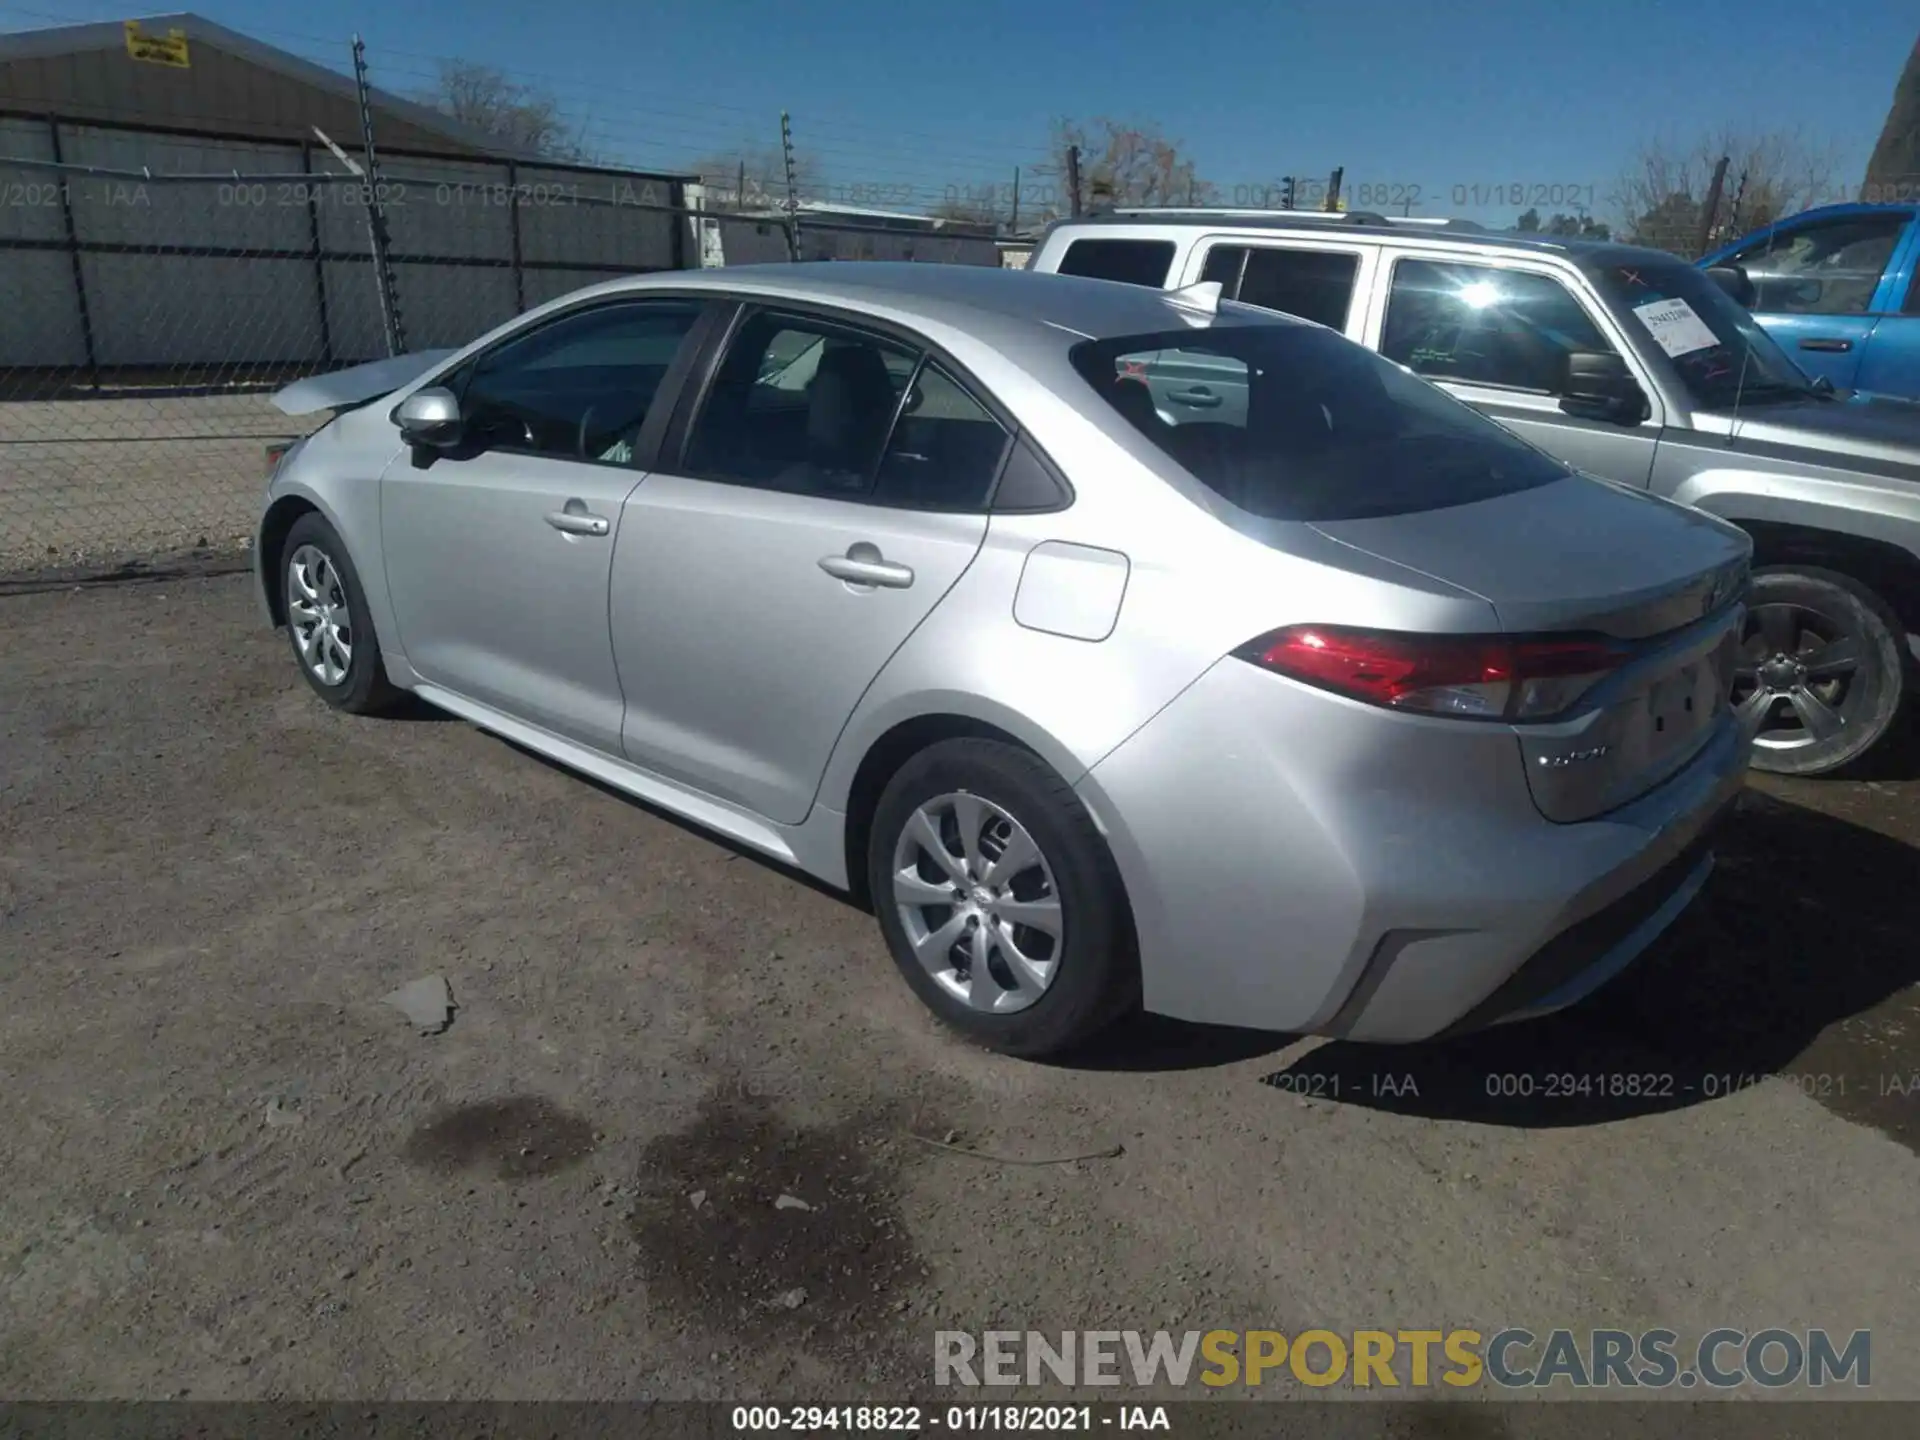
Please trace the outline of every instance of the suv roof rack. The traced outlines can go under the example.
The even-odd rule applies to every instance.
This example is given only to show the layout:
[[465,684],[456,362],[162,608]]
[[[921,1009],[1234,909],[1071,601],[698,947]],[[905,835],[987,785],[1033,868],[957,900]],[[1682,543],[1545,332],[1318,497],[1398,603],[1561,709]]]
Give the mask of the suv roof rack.
[[1281,210],[1257,207],[1199,206],[1125,206],[1096,210],[1084,219],[1098,216],[1185,219],[1221,218],[1256,219],[1279,223],[1340,224],[1387,228],[1399,227],[1456,230],[1468,233],[1486,233],[1486,227],[1469,220],[1446,217],[1394,217],[1373,211],[1325,211]]

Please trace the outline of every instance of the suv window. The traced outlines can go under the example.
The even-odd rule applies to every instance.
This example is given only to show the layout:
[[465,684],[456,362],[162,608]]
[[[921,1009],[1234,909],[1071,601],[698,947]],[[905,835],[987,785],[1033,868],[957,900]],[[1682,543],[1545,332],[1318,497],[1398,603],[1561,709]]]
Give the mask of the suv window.
[[1576,297],[1553,277],[1491,266],[1402,259],[1394,264],[1381,352],[1425,377],[1557,394],[1564,385],[1565,356],[1572,351],[1610,351],[1614,349]]
[[1872,213],[1812,222],[1773,235],[1736,253],[1727,263],[1742,265],[1755,287],[1754,311],[1821,314],[1867,313],[1886,266],[1909,220],[1905,213]]
[[[1270,520],[1323,521],[1390,515],[1455,506],[1556,482],[1570,474],[1563,466],[1467,406],[1351,341],[1321,328],[1291,323],[1255,323],[1083,342],[1070,352],[1077,370],[1132,427],[1202,484],[1245,512]],[[1190,417],[1158,403],[1159,382],[1172,370],[1184,387],[1207,389],[1219,402]]]
[[1346,326],[1359,265],[1357,253],[1290,249],[1266,246],[1214,246],[1209,252],[1201,280],[1222,282],[1224,296],[1250,304],[1287,313],[1342,331]]
[[1129,239],[1081,239],[1070,242],[1059,263],[1058,273],[1111,280],[1152,288],[1164,288],[1177,246],[1172,241]]
[[467,431],[483,447],[612,464],[630,464],[639,432],[669,366],[702,310],[700,302],[663,300],[612,304],[571,314],[516,338],[477,358],[454,381]]

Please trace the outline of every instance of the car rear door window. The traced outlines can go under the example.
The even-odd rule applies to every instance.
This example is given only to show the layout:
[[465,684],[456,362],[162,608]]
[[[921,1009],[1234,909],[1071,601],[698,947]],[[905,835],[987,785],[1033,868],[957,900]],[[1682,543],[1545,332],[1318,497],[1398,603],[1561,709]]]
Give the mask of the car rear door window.
[[[1266,519],[1321,521],[1388,515],[1460,505],[1565,479],[1566,468],[1466,405],[1360,346],[1317,326],[1276,321],[1082,342],[1070,352],[1078,372],[1130,426],[1202,484],[1244,511]],[[1203,386],[1220,399],[1217,406],[1181,408],[1177,394]]]
[[1176,249],[1174,242],[1158,240],[1093,238],[1071,241],[1059,262],[1058,273],[1117,281],[1152,288],[1162,288],[1166,283]]
[[1225,297],[1293,315],[1342,331],[1348,320],[1360,259],[1358,253],[1262,246],[1215,246],[1210,250],[1201,277],[1203,281],[1220,281]]
[[603,305],[571,314],[516,337],[477,358],[454,381],[467,434],[484,448],[611,464],[630,464],[637,438],[665,375],[704,307],[696,301],[658,300]]
[[1569,352],[1615,350],[1579,300],[1559,281],[1548,275],[1484,265],[1404,259],[1394,264],[1381,350],[1385,356],[1430,379],[1554,394],[1562,389]]
[[763,311],[750,315],[731,340],[688,438],[684,465],[693,474],[772,489],[851,498],[867,495],[907,382],[919,361],[918,351],[891,339],[828,321]]
[[1009,432],[981,403],[937,364],[928,360],[915,375],[883,455],[873,493],[875,502],[902,508],[973,512],[985,507],[1007,447]]
[[877,503],[904,509],[972,512],[985,509],[1009,441],[1009,431],[968,388],[916,346],[837,322],[765,311],[750,315],[730,344],[689,436],[684,468],[695,475],[776,490]]

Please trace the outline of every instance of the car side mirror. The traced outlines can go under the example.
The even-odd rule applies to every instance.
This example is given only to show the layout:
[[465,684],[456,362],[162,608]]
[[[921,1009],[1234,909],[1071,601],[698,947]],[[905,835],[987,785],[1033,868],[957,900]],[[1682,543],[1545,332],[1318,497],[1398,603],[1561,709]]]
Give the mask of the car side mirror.
[[429,387],[410,394],[396,410],[394,417],[404,441],[412,445],[443,449],[458,444],[463,429],[458,398],[449,390],[441,387]]
[[1566,355],[1560,389],[1560,407],[1565,413],[1584,418],[1603,419],[1626,425],[1639,424],[1649,413],[1647,398],[1621,356],[1613,352],[1573,351]]
[[1729,264],[1709,267],[1707,273],[1734,301],[1743,307],[1751,309],[1757,297],[1755,286],[1743,267]]

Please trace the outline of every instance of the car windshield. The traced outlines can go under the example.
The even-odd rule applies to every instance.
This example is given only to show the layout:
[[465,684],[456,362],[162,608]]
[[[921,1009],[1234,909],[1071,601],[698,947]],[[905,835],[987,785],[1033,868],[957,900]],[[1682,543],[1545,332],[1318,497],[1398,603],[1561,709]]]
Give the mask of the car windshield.
[[1076,368],[1113,408],[1164,453],[1214,492],[1253,515],[1275,520],[1332,521],[1453,507],[1556,482],[1571,473],[1560,463],[1398,365],[1318,326],[1295,323],[1225,325],[1083,342],[1070,352]]
[[1655,260],[1591,265],[1589,273],[1604,296],[1620,313],[1624,323],[1641,327],[1668,356],[1694,402],[1707,410],[1732,410],[1739,406],[1803,399],[1817,393],[1810,379],[1751,316],[1704,271],[1681,262]]

